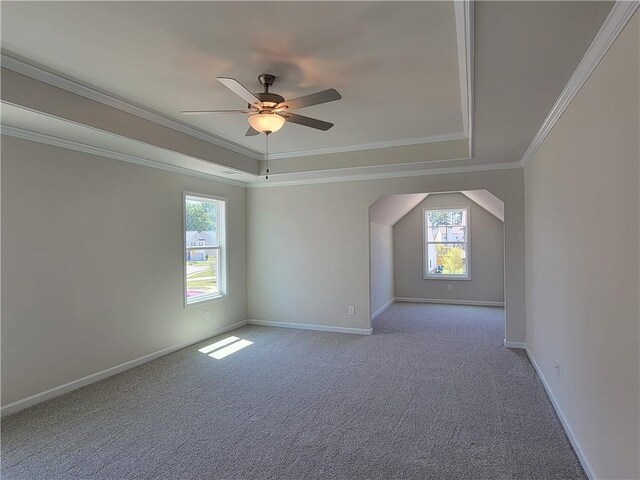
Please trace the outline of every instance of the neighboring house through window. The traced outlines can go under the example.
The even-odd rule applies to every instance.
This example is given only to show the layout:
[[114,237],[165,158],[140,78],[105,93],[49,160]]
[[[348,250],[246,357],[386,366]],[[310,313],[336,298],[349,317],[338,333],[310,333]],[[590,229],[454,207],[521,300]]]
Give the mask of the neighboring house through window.
[[438,278],[457,279],[470,279],[469,264],[469,210],[465,207],[447,209],[424,209],[423,213],[424,227],[423,231],[424,237],[424,279]]
[[222,297],[227,294],[226,267],[226,200],[204,195],[184,194],[184,229],[185,287],[184,296],[186,305]]

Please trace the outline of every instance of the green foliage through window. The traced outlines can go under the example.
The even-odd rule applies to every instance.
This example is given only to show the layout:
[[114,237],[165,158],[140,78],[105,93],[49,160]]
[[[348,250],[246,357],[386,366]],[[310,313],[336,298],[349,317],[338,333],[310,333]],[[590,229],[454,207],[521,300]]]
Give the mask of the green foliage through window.
[[442,263],[443,267],[442,274],[465,274],[465,261],[464,257],[465,253],[463,248],[457,247],[450,247],[446,249],[446,252],[442,257]]
[[202,232],[215,230],[217,217],[216,206],[214,203],[187,200],[186,205],[186,231],[193,231]]

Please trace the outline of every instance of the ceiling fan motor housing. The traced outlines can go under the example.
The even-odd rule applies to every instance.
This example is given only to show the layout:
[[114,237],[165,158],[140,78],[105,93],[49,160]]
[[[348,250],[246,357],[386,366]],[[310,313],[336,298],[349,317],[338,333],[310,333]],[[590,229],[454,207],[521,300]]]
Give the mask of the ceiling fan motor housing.
[[280,103],[285,101],[284,97],[276,94],[267,92],[261,93],[255,93],[254,95],[262,102],[264,106],[269,107],[274,107]]
[[280,103],[284,102],[286,100],[282,96],[269,92],[269,89],[273,84],[276,78],[274,75],[268,74],[262,74],[258,76],[259,83],[264,87],[264,92],[257,93],[253,94],[262,102],[264,106],[269,107],[274,107]]

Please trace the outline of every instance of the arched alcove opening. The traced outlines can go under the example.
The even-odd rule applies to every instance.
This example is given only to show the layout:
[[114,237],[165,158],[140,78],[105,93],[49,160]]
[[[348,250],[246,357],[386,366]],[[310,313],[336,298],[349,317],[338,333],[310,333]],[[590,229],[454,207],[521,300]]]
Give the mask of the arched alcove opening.
[[[505,286],[505,234],[504,202],[486,189],[382,195],[369,208],[369,296],[371,327],[375,330],[373,321],[395,302],[407,302],[429,304],[504,307],[506,297]],[[500,314],[506,336],[506,321],[503,307]]]

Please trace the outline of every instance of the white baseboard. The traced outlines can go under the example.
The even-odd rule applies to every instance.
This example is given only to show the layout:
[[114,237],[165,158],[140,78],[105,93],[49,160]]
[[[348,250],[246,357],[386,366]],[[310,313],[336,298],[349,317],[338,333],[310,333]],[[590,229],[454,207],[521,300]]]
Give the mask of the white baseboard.
[[394,303],[395,303],[395,298],[392,298],[384,305],[380,308],[373,314],[371,319],[373,320],[374,319],[387,309],[388,307]]
[[299,329],[319,331],[323,331],[341,333],[368,335],[372,335],[372,328],[367,329],[365,328],[357,328],[322,325],[308,324],[281,322],[251,319],[247,319],[247,323],[251,325]]
[[525,342],[521,342],[509,341],[505,339],[504,340],[504,346],[508,348],[521,349],[526,349],[526,344]]
[[98,381],[109,377],[151,361],[160,357],[213,337],[246,325],[247,321],[243,320],[210,333],[204,336],[175,345],[163,349],[98,372],[50,389],[4,406],[1,409],[1,416],[9,415],[45,401]]
[[526,353],[543,385],[550,400],[561,422],[585,472],[590,480],[595,480],[598,478],[592,466],[575,436],[565,416],[563,411],[555,397],[551,388],[538,365],[528,349],[525,349]]
[[443,304],[463,305],[484,306],[491,306],[504,307],[504,302],[473,300],[442,299],[421,298],[399,297],[395,297],[396,302],[422,303]]

